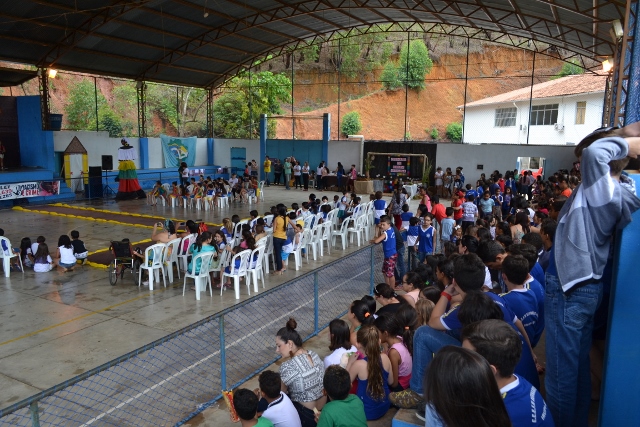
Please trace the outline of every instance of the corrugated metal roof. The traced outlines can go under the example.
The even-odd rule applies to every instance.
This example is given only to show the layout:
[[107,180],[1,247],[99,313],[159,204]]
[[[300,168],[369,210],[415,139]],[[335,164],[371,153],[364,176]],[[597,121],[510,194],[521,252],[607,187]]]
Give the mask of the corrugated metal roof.
[[613,19],[623,20],[626,0],[458,0],[432,0],[428,2],[335,0],[293,1],[272,0],[82,0],[0,0],[0,59],[68,70],[201,87],[218,86],[243,67],[268,54],[281,54],[284,48],[293,47],[309,38],[326,37],[334,32],[383,23],[419,23],[422,29],[464,36],[475,36],[478,30],[488,30],[483,36],[491,40],[498,38],[492,31],[518,45],[518,37],[533,40],[532,49],[543,52],[549,43],[567,51],[564,60],[573,53],[591,58],[612,54],[613,49],[609,31]]

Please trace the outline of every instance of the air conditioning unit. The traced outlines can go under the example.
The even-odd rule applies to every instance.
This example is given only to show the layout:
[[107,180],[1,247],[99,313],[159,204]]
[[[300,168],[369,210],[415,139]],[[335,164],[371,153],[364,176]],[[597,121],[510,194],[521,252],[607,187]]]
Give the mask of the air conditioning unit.
[[561,132],[564,131],[564,124],[562,123],[555,123],[554,125],[554,129],[557,131]]
[[524,132],[526,132],[527,128],[527,125],[525,125],[521,124],[520,126],[520,130]]

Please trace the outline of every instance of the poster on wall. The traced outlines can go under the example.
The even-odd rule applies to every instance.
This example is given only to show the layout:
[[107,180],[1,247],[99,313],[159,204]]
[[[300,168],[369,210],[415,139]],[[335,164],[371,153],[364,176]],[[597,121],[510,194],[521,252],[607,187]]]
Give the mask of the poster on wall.
[[58,181],[37,181],[31,182],[5,184],[0,184],[0,200],[4,200],[33,197],[57,195],[60,190]]
[[410,158],[402,156],[397,156],[388,156],[388,160],[387,165],[389,174],[397,176],[407,176],[410,169]]
[[165,167],[179,167],[182,162],[185,162],[189,167],[194,166],[196,155],[196,145],[197,137],[192,137],[184,138],[172,137],[165,135],[160,135],[161,142],[164,158]]

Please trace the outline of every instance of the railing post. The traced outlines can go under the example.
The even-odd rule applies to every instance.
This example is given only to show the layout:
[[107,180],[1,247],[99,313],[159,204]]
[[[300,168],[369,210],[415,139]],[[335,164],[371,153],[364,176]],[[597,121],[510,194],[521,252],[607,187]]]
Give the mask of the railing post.
[[220,351],[221,381],[221,388],[223,391],[227,389],[226,372],[226,351],[225,346],[224,323],[224,315],[220,317],[219,324],[220,347]]
[[318,276],[317,269],[314,273],[314,334],[317,334],[319,331],[319,295]]
[[34,427],[40,427],[39,418],[39,414],[38,405],[37,401],[32,401],[29,407],[31,416],[31,422],[32,420],[31,426]]
[[375,266],[374,251],[375,245],[370,245],[370,294],[371,296],[374,292],[375,282],[374,284],[375,278],[375,274],[374,270]]

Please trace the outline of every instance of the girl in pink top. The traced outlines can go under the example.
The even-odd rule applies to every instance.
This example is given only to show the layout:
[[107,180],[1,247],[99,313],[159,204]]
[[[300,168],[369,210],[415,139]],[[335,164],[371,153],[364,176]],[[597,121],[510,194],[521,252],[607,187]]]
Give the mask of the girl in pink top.
[[390,386],[391,391],[400,391],[408,389],[412,371],[412,349],[413,335],[417,322],[417,314],[414,308],[407,305],[402,305],[395,314],[385,313],[379,316],[375,319],[374,324],[380,333],[380,341],[388,346],[387,354],[391,362],[392,368]]

